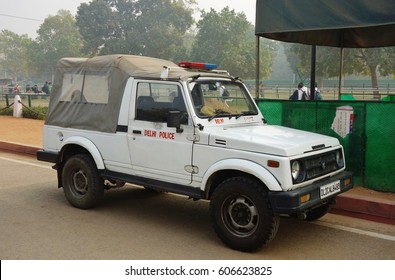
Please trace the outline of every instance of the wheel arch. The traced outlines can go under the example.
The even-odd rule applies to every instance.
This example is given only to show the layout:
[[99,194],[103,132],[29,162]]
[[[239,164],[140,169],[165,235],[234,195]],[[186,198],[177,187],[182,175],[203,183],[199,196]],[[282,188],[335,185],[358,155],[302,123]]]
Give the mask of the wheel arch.
[[86,138],[78,136],[74,136],[69,138],[63,143],[60,154],[61,156],[60,160],[63,162],[69,157],[79,153],[85,153],[90,154],[95,163],[98,170],[105,170],[105,165],[99,150],[93,142]]
[[282,191],[281,187],[279,183],[273,175],[265,168],[263,166],[251,161],[238,159],[226,159],[228,160],[223,160],[216,163],[207,170],[203,177],[202,183],[202,187],[205,193],[205,198],[209,199],[211,195],[219,183],[231,177],[244,176],[250,177],[263,183],[266,188],[271,191]]

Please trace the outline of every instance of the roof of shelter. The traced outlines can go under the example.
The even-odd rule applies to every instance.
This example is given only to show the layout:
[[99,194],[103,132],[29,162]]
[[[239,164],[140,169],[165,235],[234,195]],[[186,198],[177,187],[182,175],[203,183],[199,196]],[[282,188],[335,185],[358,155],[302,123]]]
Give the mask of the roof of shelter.
[[296,1],[292,0],[256,0],[256,17],[255,34],[267,38],[281,41],[314,45],[353,48],[361,48],[395,46],[395,0],[343,0],[300,0]]

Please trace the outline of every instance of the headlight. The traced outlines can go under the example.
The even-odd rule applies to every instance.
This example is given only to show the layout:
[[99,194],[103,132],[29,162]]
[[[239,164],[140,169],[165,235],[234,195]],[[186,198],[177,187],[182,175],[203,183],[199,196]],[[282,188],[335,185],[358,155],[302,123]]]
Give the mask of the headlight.
[[291,171],[293,179],[296,180],[298,178],[300,171],[300,165],[298,161],[294,161],[291,166]]
[[337,150],[336,153],[336,164],[338,168],[340,168],[344,167],[344,163],[343,156],[341,150]]
[[291,172],[294,182],[299,183],[305,180],[306,174],[304,167],[301,162],[300,162],[296,160],[291,163]]

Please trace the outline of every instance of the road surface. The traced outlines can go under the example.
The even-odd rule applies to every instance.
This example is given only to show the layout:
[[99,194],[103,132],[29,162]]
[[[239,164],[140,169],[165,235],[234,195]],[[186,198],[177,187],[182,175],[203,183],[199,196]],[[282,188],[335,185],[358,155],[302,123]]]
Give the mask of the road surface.
[[68,204],[61,189],[57,188],[56,172],[51,169],[51,164],[40,162],[34,158],[0,151],[0,259],[5,260],[70,260],[175,260],[179,259],[186,260],[323,260],[395,260],[395,226],[330,214],[315,222],[303,222],[293,218],[282,217],[278,234],[268,247],[254,253],[244,253],[229,249],[218,239],[211,227],[208,210],[208,201],[189,201],[186,197],[164,193],[160,194],[130,185],[106,192],[104,202],[100,207],[89,210],[82,210],[74,208]]

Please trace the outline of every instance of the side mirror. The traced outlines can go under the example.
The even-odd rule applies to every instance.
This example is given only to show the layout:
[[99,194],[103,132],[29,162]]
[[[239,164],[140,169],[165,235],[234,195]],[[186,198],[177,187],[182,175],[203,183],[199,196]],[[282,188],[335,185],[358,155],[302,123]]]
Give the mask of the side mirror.
[[182,115],[180,111],[169,111],[167,121],[167,127],[175,127],[177,133],[182,133],[183,131],[183,129],[181,127],[181,119]]

